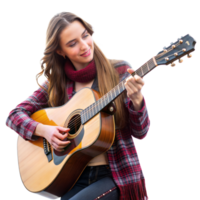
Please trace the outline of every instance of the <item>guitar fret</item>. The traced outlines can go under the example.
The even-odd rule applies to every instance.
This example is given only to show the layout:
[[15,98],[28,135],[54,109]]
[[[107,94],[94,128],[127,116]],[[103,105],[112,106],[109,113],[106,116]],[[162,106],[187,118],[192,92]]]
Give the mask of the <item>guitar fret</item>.
[[141,75],[140,70],[141,72],[141,68],[140,68],[136,70],[135,73],[136,74],[139,76],[141,76],[140,73]]
[[92,112],[92,116],[94,116],[94,106],[93,104],[91,108]]
[[101,109],[100,98],[98,101],[98,108],[100,112]]
[[85,109],[85,120],[87,120],[88,119],[87,114],[87,109]]
[[93,104],[92,109],[92,115],[94,116],[95,113],[95,109],[93,108],[95,108]]
[[141,67],[142,76],[144,74],[143,71],[143,67],[145,67],[145,65]]
[[88,118],[87,113],[88,115],[87,109],[86,107],[85,112],[85,117],[87,121]]
[[81,123],[85,121],[84,114],[84,109],[81,113]]
[[150,69],[147,61],[147,67],[149,71]]
[[87,119],[91,118],[90,117],[89,107],[88,106],[87,113]]
[[104,106],[104,102],[102,98],[101,103],[103,109]]
[[88,118],[92,117],[89,115],[91,114],[90,109],[91,106],[89,106],[88,111]]
[[116,97],[116,92],[114,87],[113,91],[114,89],[114,94],[115,96],[113,97]]
[[125,87],[122,81],[122,90],[125,90]]
[[89,118],[93,117],[92,116],[91,109],[91,104],[89,107],[88,113],[89,111]]
[[106,105],[109,103],[108,96],[106,93],[106,101],[107,99]]
[[84,114],[83,117],[84,115],[83,120],[84,121],[88,120],[87,119],[85,111],[84,110]]
[[120,89],[119,84],[117,85],[119,94],[120,94]]
[[97,112],[97,108],[95,102],[94,104],[94,114],[95,116]]
[[108,105],[107,104],[107,99],[105,95],[104,96],[104,106]]
[[91,104],[90,107],[90,118],[93,117],[93,112],[92,114],[93,109]]
[[90,115],[89,110],[89,106],[87,109],[87,119],[89,119],[90,118],[89,113]]

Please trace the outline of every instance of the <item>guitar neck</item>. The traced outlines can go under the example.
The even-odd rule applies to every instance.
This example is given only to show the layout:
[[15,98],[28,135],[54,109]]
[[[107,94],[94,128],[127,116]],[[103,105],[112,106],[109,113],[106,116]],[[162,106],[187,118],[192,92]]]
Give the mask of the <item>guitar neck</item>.
[[[126,79],[123,80],[111,90],[107,93],[101,98],[99,100],[92,104],[81,112],[81,120],[82,124],[86,123],[88,121],[92,118],[97,114],[109,104],[115,100],[125,89],[125,85]],[[130,75],[130,76],[132,75],[133,76],[137,74],[138,76],[143,77],[149,72],[157,66],[156,62],[154,57],[147,62]]]

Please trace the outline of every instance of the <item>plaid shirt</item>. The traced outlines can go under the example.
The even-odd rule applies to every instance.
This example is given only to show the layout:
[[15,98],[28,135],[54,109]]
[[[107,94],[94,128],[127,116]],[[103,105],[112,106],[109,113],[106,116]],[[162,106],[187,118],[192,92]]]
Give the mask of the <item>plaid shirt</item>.
[[[143,100],[143,105],[140,111],[134,111],[133,105],[129,98],[125,98],[125,104],[129,114],[129,121],[127,126],[123,129],[116,129],[116,134],[114,142],[111,148],[107,152],[108,159],[112,174],[114,180],[120,190],[120,200],[126,200],[130,199],[137,200],[147,200],[147,195],[145,186],[145,182],[139,161],[132,137],[132,136],[141,139],[145,137],[148,131],[150,123],[146,107],[145,100]],[[47,92],[43,88],[39,88],[26,100],[20,104],[13,110],[11,111],[7,120],[6,124],[15,131],[26,140],[33,140],[36,138],[33,134],[38,123],[30,118],[29,116],[38,110],[43,108],[48,107],[48,96]],[[128,63],[124,61],[121,61],[113,65],[120,75],[120,81],[126,78],[129,74],[126,69],[130,68]],[[74,85],[72,81],[69,81],[67,92],[69,99],[73,96]],[[46,82],[42,85],[46,90],[48,87],[48,82]],[[98,86],[94,89],[98,90]]]

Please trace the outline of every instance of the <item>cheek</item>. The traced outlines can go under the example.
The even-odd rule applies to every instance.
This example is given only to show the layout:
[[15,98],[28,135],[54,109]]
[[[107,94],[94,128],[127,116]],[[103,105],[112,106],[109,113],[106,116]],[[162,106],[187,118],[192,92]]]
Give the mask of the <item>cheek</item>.
[[72,57],[74,57],[78,55],[79,53],[79,49],[75,47],[73,48],[72,48],[69,50],[68,50],[67,54],[69,58]]
[[88,38],[87,44],[92,47],[93,47],[93,40],[91,36]]

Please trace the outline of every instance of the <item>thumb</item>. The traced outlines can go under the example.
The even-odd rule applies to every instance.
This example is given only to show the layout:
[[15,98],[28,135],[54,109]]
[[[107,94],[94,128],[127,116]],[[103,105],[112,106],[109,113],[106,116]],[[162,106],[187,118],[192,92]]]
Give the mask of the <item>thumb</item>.
[[128,68],[127,71],[127,72],[131,74],[135,71],[131,68]]
[[66,132],[70,130],[69,128],[61,127],[62,126],[57,126],[57,130],[64,132]]

